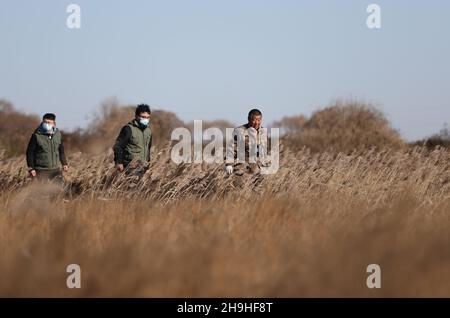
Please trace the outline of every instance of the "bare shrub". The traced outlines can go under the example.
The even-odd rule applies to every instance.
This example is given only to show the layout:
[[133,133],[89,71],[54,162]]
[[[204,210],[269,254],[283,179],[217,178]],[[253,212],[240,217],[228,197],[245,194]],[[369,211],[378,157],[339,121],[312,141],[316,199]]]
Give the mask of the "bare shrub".
[[386,149],[400,149],[405,147],[405,143],[401,138],[397,131],[392,128],[383,113],[370,104],[353,101],[336,101],[335,103],[321,110],[314,112],[310,118],[306,120],[301,116],[286,118],[276,123],[286,130],[286,134],[283,139],[286,145],[295,149],[300,149],[306,147],[315,152],[323,151],[348,152],[366,150],[371,148]]

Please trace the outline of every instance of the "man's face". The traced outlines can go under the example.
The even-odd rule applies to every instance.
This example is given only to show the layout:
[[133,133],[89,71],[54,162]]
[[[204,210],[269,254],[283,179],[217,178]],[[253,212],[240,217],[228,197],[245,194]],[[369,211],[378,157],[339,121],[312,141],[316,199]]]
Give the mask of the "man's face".
[[140,119],[147,119],[149,120],[151,116],[150,113],[146,112],[142,112],[144,113],[140,113],[137,117],[138,121]]
[[150,113],[146,112],[142,112],[144,113],[140,113],[137,117],[137,121],[144,127],[147,127],[150,123]]
[[262,120],[262,116],[260,115],[252,115],[249,119],[249,123],[250,127],[252,127],[258,131],[261,126]]
[[54,120],[48,119],[43,119],[43,123],[45,123],[51,125],[53,127],[55,127],[56,123]]

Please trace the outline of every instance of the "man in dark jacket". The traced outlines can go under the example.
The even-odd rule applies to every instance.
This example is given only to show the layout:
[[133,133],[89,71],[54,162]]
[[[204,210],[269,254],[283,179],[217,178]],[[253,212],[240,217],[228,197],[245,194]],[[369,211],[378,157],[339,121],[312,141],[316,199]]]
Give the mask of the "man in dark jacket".
[[122,128],[113,148],[114,152],[114,160],[116,165],[116,169],[120,172],[126,171],[128,174],[133,173],[137,175],[142,175],[148,167],[150,160],[150,151],[152,143],[152,132],[150,128],[150,118],[151,114],[150,107],[144,103],[137,106],[135,113],[135,118]]
[[59,165],[61,164],[65,172],[67,172],[69,168],[66,158],[63,143],[62,136],[58,128],[56,128],[56,117],[53,113],[48,113],[43,116],[42,122],[32,135],[29,141],[26,153],[27,164],[30,176],[42,180],[53,180],[62,182],[62,173]]

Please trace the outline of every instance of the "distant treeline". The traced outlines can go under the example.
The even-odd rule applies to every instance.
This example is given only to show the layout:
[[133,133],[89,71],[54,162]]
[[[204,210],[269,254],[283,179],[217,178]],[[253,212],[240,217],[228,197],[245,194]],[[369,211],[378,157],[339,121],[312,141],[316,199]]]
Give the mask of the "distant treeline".
[[[384,114],[375,107],[367,103],[352,100],[350,101],[336,101],[324,108],[316,111],[308,118],[302,115],[283,117],[282,119],[269,124],[270,127],[280,127],[282,135],[282,146],[295,150],[307,147],[313,152],[329,151],[344,152],[362,151],[373,148],[382,149],[400,149],[412,146],[422,146],[432,149],[438,146],[450,148],[450,136],[449,129],[445,126],[437,133],[427,138],[407,144],[391,125]],[[86,128],[72,131],[63,131],[65,145],[68,152],[101,153],[111,148],[121,127],[133,117],[135,105],[120,105],[116,99],[108,99],[100,105],[98,110]],[[25,114],[16,110],[12,104],[5,100],[0,100],[0,157],[10,157],[23,155],[29,138],[40,122],[40,115]],[[151,124],[154,136],[154,146],[160,147],[170,144],[170,136],[174,128],[181,127],[192,128],[192,123],[183,122],[175,113],[162,110],[152,110]],[[222,129],[236,125],[225,120],[203,121],[203,128],[216,127]]]

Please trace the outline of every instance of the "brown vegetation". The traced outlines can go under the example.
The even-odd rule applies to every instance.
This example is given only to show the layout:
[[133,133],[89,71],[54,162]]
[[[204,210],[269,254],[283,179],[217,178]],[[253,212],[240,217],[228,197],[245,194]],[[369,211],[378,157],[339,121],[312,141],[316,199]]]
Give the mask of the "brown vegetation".
[[351,152],[355,150],[365,151],[371,148],[386,149],[401,149],[405,147],[405,143],[401,138],[397,131],[392,128],[383,113],[370,104],[354,101],[337,101],[331,105],[319,111],[315,111],[309,119],[302,116],[286,117],[279,122],[274,123],[279,125],[287,131],[284,139],[286,144],[292,148],[299,149],[306,147],[315,152],[325,151],[342,152]]
[[[75,151],[79,151],[91,154],[100,154],[112,148],[113,144],[121,129],[125,125],[134,118],[135,109],[135,105],[120,106],[115,99],[108,99],[100,105],[99,109],[85,130],[79,130],[72,133],[66,133],[65,138],[67,145],[67,149],[71,148]],[[168,145],[172,130],[177,127],[183,127],[184,124],[174,113],[161,110],[152,110],[151,124],[153,135],[153,145],[158,147]]]
[[[0,159],[0,218],[1,262],[0,296],[91,296],[196,297],[232,296],[254,297],[347,296],[387,297],[394,296],[450,296],[450,241],[448,233],[450,204],[450,150],[443,148],[405,147],[380,113],[357,105],[346,108],[336,105],[315,114],[310,118],[284,119],[288,139],[282,142],[280,170],[274,175],[227,176],[221,164],[174,164],[170,158],[170,147],[161,143],[153,149],[150,170],[140,179],[117,174],[114,169],[110,147],[95,155],[69,151],[70,170],[65,176],[66,188],[29,181],[23,157]],[[99,137],[113,138],[131,110],[109,108],[107,120]],[[82,289],[70,291],[66,286],[66,265],[78,263],[82,270]],[[373,263],[381,265],[382,289],[372,291],[366,287],[366,266]],[[378,137],[377,147],[365,147],[375,142],[371,136],[341,140],[335,136],[349,136],[350,131],[363,133],[363,126]],[[297,146],[289,143],[298,121],[305,136]],[[173,120],[174,125],[180,124],[173,115],[169,114],[162,122]],[[160,130],[160,137],[168,132]]]
[[4,100],[0,100],[0,156],[3,152],[3,157],[9,157],[23,155],[31,135],[39,124],[40,120],[38,116],[25,114],[15,111],[12,104]]
[[423,146],[430,150],[435,148],[440,147],[450,148],[450,131],[446,124],[445,124],[443,128],[441,129],[439,133],[434,134],[431,136],[422,140],[416,141],[410,144],[413,146]]

